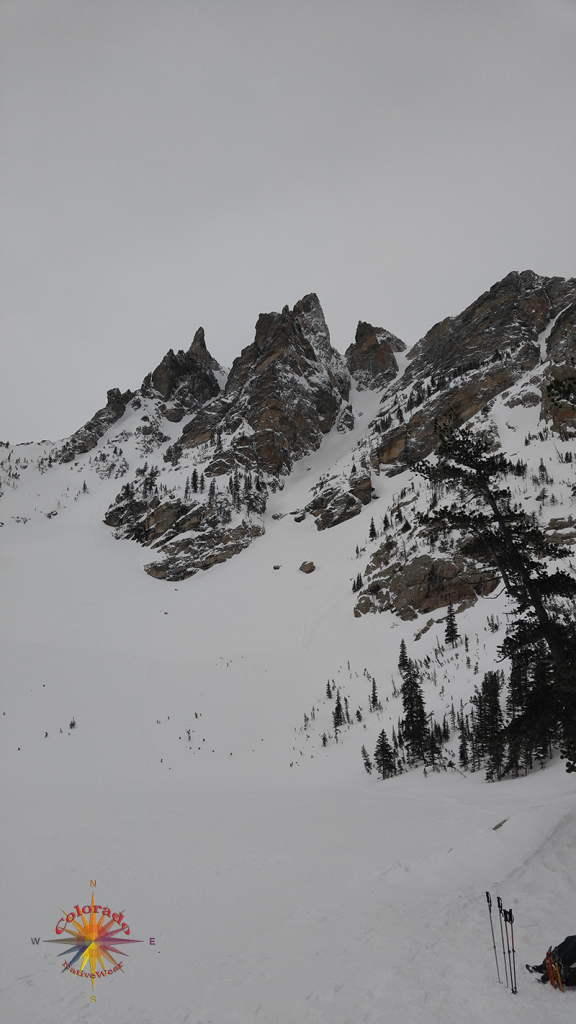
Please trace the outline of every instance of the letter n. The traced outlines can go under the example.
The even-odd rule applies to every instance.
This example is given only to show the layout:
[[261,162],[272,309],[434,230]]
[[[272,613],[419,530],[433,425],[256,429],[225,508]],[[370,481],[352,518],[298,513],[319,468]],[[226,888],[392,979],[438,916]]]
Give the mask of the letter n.
[[92,887],[96,887],[96,880],[90,880],[90,886]]
[[32,945],[33,944],[39,944],[40,939],[38,938],[31,938]]

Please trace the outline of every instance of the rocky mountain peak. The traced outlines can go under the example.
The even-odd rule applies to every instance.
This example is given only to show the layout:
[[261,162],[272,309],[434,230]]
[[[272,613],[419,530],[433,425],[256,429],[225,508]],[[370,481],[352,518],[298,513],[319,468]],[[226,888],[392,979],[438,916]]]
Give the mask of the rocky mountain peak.
[[433,367],[435,374],[448,373],[462,367],[472,368],[482,362],[508,357],[518,365],[536,364],[540,356],[538,337],[565,306],[576,298],[576,279],[542,278],[529,270],[521,272],[512,272],[485,292],[458,316],[450,317],[435,325],[409,353],[410,366],[406,374],[407,381],[413,379]]
[[200,326],[195,333],[191,344],[187,354],[195,359],[200,363],[206,366],[211,370],[215,372],[221,370],[221,366],[214,357],[211,356],[206,346],[204,328]]
[[381,389],[398,374],[398,366],[395,353],[406,351],[406,345],[399,339],[388,331],[365,322],[359,321],[354,342],[346,351],[345,358],[349,371],[360,389]]
[[145,379],[142,386],[142,394],[150,397],[159,396],[165,404],[161,408],[162,414],[171,421],[178,422],[185,415],[197,411],[206,401],[220,393],[220,386],[214,374],[214,369],[220,369],[219,365],[208,352],[204,338],[204,330],[199,328],[187,353],[180,349],[176,354],[171,348],[158,365]]
[[[542,359],[541,344],[544,334],[565,307],[576,299],[576,279],[543,278],[529,270],[511,273],[495,284],[460,314],[436,324],[408,354],[409,363],[401,379],[393,385],[392,392],[383,405],[380,424],[387,423],[373,453],[374,465],[394,463],[400,469],[407,448],[412,457],[424,457],[436,447],[434,424],[453,412],[462,423],[471,418],[499,394],[509,389],[524,375],[538,366]],[[551,333],[551,345],[560,344],[560,334]],[[569,314],[566,310],[566,328],[569,334]]]
[[291,312],[287,306],[281,312],[261,313],[256,324],[254,342],[245,348],[232,365],[221,401],[212,403],[187,424],[183,431],[182,442],[185,447],[195,447],[206,442],[216,429],[227,440],[206,472],[217,476],[230,471],[238,463],[276,476],[290,471],[293,462],[319,446],[323,435],[330,430],[348,399],[350,379],[341,356],[332,348],[321,307],[315,294],[302,299]]
[[[564,442],[576,436],[576,279],[544,278],[528,271],[508,274],[462,312],[435,325],[413,349],[401,374],[397,356],[406,346],[391,333],[361,320],[345,358],[333,349],[319,298],[311,292],[290,308],[259,315],[253,340],[235,360],[223,389],[218,365],[207,350],[203,328],[198,328],[188,352],[169,350],[136,393],[109,390],[107,405],[58,449],[51,450],[44,465],[72,461],[98,447],[87,461],[100,480],[131,475],[104,516],[118,535],[155,548],[160,558],[146,569],[160,578],[181,579],[238,553],[264,531],[269,493],[282,489],[297,460],[316,452],[328,432],[355,429],[354,442],[333,436],[330,449],[335,463],[313,480],[295,522],[312,516],[318,530],[330,529],[361,514],[379,495],[378,477],[409,472],[412,459],[424,458],[437,447],[436,426],[452,414],[462,423],[473,418],[497,440],[503,419],[510,432],[531,425],[523,440],[557,438]],[[400,569],[393,559],[380,582],[388,594]],[[418,574],[450,575],[447,567],[418,563]],[[388,521],[397,521],[406,494]],[[358,386],[349,405],[352,376]],[[497,415],[492,421],[490,411],[497,400]],[[182,420],[183,428],[168,425]]]

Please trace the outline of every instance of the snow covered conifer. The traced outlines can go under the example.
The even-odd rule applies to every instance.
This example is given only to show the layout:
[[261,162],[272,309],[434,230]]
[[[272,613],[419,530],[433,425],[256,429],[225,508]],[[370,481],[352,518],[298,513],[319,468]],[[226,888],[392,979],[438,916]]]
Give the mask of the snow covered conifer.
[[408,749],[409,759],[413,761],[423,759],[427,739],[428,727],[423,695],[416,667],[412,660],[408,658],[408,665],[403,674],[403,681],[401,692],[404,715],[402,730],[404,742]]
[[363,745],[361,750],[364,766],[367,773],[370,774],[372,771],[373,766],[366,749],[365,745]]
[[337,690],[336,703],[332,714],[333,722],[333,726],[337,739],[339,729],[346,724],[346,719],[340,696],[340,692]]
[[396,763],[394,753],[384,730],[382,730],[378,738],[374,754],[374,762],[379,773],[382,779],[388,778],[396,774]]
[[369,532],[369,536],[370,540],[375,540],[377,536],[377,534],[373,518],[371,518]]

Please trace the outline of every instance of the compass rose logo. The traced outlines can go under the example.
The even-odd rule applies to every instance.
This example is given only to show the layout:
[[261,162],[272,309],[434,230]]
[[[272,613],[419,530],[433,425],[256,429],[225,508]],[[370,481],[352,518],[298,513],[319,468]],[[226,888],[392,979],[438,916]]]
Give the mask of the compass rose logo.
[[[68,971],[77,976],[91,979],[93,991],[96,978],[106,978],[123,969],[123,960],[118,962],[113,954],[120,957],[128,955],[124,947],[129,944],[142,941],[128,938],[131,930],[123,920],[124,912],[112,914],[109,908],[96,905],[94,893],[91,904],[81,908],[77,904],[71,913],[63,912],[63,917],[57,922],[55,930],[59,937],[64,931],[71,938],[63,937],[44,941],[67,946],[59,955],[71,958],[64,961],[63,971]],[[89,962],[89,971],[83,970]]]

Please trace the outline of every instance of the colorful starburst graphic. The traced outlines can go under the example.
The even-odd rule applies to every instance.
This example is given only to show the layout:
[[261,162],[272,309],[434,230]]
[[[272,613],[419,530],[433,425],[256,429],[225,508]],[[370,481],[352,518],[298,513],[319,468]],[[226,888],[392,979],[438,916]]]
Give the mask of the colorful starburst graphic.
[[[76,906],[75,913],[64,914],[56,926],[57,935],[66,932],[72,939],[64,937],[45,941],[69,946],[58,956],[71,955],[71,961],[65,960],[63,971],[67,970],[78,976],[91,978],[93,990],[96,978],[103,978],[123,969],[122,961],[117,962],[113,954],[120,956],[128,955],[123,947],[129,944],[143,941],[126,938],[130,931],[126,924],[122,924],[123,913],[112,915],[109,909],[95,904],[95,898],[93,893],[91,905],[80,908]],[[89,961],[90,967],[89,972],[84,973],[84,968]],[[79,971],[72,966],[80,960]],[[108,966],[114,964],[113,970]],[[76,918],[82,919],[80,923]],[[101,915],[98,920],[99,911]]]

